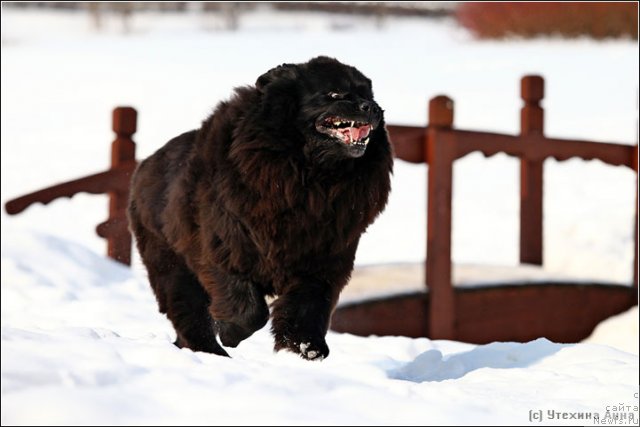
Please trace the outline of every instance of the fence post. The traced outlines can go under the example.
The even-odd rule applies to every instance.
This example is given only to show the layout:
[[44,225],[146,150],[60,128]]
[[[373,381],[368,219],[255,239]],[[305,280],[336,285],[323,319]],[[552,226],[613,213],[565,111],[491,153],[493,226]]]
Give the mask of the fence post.
[[639,285],[638,282],[639,281],[638,274],[638,203],[639,199],[638,188],[638,144],[636,144],[633,151],[632,158],[632,166],[636,173],[636,184],[634,189],[636,198],[635,211],[634,234],[634,245],[633,284],[637,289]]
[[[543,261],[543,160],[532,160],[525,158],[520,159],[520,262],[529,264],[542,265]],[[524,76],[521,81],[521,96],[524,101],[524,105],[521,110],[521,135],[538,134],[542,135],[544,124],[544,111],[539,105],[544,96],[544,79],[540,76]]]
[[429,294],[429,315],[428,336],[432,339],[455,339],[455,299],[451,276],[452,172],[452,165],[454,158],[454,148],[450,142],[438,137],[438,131],[451,130],[453,123],[453,101],[445,96],[438,96],[429,101],[429,121],[426,141],[427,145],[425,152],[428,165],[428,199],[426,281]]
[[[132,239],[127,227],[126,210],[128,202],[129,192],[127,187],[127,191],[109,191],[110,202],[109,207],[109,217],[106,223],[111,229],[107,236],[108,248],[108,256],[126,265],[130,265]],[[132,135],[136,132],[137,111],[130,107],[118,107],[113,110],[112,123],[112,128],[116,135],[111,147],[111,167],[130,166],[132,173],[135,167],[135,144],[132,139]]]

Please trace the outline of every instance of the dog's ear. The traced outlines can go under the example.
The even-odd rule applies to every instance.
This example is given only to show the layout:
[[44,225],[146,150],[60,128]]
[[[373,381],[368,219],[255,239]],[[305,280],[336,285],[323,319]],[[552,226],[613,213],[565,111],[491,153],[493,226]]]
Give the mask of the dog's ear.
[[256,87],[259,91],[263,91],[265,86],[274,81],[282,78],[287,79],[294,79],[297,74],[297,70],[298,66],[294,64],[288,64],[286,63],[279,66],[273,68],[268,71],[259,77],[256,82]]
[[256,84],[256,88],[262,95],[262,113],[264,120],[269,122],[275,127],[279,128],[284,127],[290,127],[290,122],[297,116],[299,100],[298,95],[299,90],[298,85],[298,79],[300,70],[298,65],[292,64],[283,64],[270,70],[258,78]]

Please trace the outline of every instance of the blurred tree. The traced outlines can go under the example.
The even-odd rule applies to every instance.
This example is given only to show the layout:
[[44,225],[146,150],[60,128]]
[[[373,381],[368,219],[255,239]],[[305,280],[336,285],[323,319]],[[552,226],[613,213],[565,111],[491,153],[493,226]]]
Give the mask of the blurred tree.
[[89,2],[85,4],[90,16],[94,27],[96,31],[100,31],[102,28],[102,18],[101,3],[97,2]]
[[135,2],[88,2],[81,5],[88,10],[95,29],[99,32],[103,27],[103,23],[105,12],[110,13],[114,13],[120,16],[122,20],[122,31],[126,34],[131,31],[131,20],[133,12],[137,5]]

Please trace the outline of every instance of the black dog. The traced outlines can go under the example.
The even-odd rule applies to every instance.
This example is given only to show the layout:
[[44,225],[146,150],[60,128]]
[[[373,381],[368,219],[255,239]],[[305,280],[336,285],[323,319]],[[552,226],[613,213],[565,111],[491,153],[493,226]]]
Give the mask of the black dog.
[[201,128],[178,136],[140,164],[133,179],[129,212],[129,221],[162,313],[166,313],[177,331],[177,345],[199,351],[228,355],[215,339],[217,333],[223,345],[233,347],[266,324],[270,314],[264,296],[278,296],[272,307],[272,327],[276,350],[288,349],[307,359],[322,359],[330,353],[324,338],[340,292],[350,278],[360,236],[384,208],[389,194],[392,154],[380,108],[373,99],[371,81],[354,68],[327,57],[319,57],[302,64],[284,64],[260,76],[254,86],[237,88],[231,100],[220,103]]

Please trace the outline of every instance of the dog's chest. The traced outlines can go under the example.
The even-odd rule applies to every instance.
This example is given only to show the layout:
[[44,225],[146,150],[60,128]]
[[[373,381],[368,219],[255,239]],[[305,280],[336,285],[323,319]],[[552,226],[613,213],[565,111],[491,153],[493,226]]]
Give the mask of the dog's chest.
[[271,237],[274,244],[284,247],[297,247],[301,253],[307,253],[311,251],[323,251],[332,246],[347,244],[352,237],[354,229],[361,228],[366,215],[367,205],[360,199],[363,194],[362,190],[345,183],[341,186],[332,186],[310,185],[300,188],[296,203],[278,211],[270,218],[272,232]]

